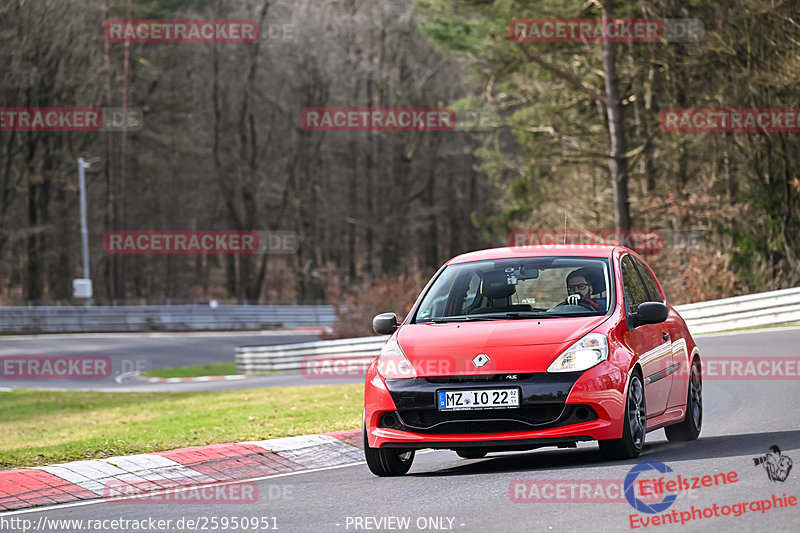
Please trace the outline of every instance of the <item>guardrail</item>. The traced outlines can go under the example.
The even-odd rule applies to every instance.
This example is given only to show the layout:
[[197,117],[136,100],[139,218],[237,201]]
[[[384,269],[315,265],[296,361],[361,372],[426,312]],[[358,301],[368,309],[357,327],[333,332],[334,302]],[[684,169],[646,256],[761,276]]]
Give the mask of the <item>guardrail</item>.
[[223,305],[213,308],[207,305],[171,305],[165,306],[86,306],[0,307],[0,333],[15,333],[128,332],[153,331],[229,330],[254,330],[275,327],[329,327],[335,322],[335,315],[331,306],[325,305]]
[[681,305],[675,307],[687,323],[692,334],[709,333],[741,328],[800,323],[800,287],[773,291],[704,302]]
[[379,355],[381,348],[390,336],[371,336],[367,337],[266,346],[249,346],[237,347],[235,359],[238,374],[252,374],[269,371],[300,370],[303,362],[317,359],[332,360],[356,360],[373,359]]
[[[796,323],[800,323],[800,287],[789,289],[677,306],[675,308],[685,320],[692,334],[716,332],[740,328]],[[300,370],[304,361],[308,363],[314,360],[342,361],[363,363],[366,358],[377,357],[388,336],[365,337],[274,346],[260,346],[240,347],[236,349],[237,372],[242,374],[284,370]]]

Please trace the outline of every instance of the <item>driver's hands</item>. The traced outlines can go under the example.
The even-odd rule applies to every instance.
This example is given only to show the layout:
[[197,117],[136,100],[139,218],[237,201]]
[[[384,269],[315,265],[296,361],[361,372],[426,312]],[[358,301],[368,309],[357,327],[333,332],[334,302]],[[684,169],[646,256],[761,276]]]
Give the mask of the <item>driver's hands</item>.
[[573,295],[569,295],[566,299],[566,303],[572,305],[578,305],[579,302],[581,298],[582,297],[578,294],[571,294]]

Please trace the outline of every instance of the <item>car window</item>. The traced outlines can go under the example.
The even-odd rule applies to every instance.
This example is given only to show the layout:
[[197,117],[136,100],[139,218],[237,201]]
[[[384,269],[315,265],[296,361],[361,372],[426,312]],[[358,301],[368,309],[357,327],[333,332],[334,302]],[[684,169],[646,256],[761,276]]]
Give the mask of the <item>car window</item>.
[[640,304],[649,300],[643,283],[635,268],[633,263],[629,255],[624,255],[621,261],[621,274],[625,300],[631,313],[636,313]]
[[656,282],[648,267],[643,261],[636,257],[632,257],[634,264],[635,264],[647,291],[648,295],[648,301],[663,302],[663,299],[659,290]]
[[[415,315],[415,321],[425,322],[443,318],[457,317],[479,319],[483,316],[511,313],[531,313],[543,316],[601,314],[607,313],[612,295],[608,287],[612,287],[608,260],[596,258],[523,257],[465,263],[447,266],[424,297]],[[582,297],[571,301],[567,301],[570,291],[582,290]],[[568,277],[573,288],[568,290]]]

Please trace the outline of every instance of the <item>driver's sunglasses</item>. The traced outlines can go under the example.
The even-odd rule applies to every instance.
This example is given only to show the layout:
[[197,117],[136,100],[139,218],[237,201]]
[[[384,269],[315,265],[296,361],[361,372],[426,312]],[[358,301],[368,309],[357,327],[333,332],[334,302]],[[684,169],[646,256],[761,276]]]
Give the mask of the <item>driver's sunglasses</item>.
[[586,283],[578,283],[580,284],[571,285],[567,285],[566,287],[568,291],[583,290],[585,290],[589,285]]

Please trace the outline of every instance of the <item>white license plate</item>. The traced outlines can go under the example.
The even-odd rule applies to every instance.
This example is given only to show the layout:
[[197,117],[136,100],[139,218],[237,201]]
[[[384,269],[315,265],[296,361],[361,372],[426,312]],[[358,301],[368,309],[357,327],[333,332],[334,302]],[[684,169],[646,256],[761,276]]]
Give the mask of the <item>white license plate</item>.
[[519,389],[515,388],[505,388],[503,389],[465,390],[443,390],[437,391],[438,397],[437,405],[439,410],[463,410],[486,409],[509,408],[519,407]]

